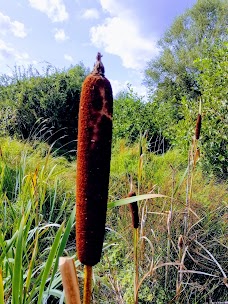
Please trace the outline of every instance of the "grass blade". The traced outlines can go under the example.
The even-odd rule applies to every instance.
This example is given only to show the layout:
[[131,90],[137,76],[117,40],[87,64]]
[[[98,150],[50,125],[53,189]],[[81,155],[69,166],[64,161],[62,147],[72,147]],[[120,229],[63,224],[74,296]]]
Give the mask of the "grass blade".
[[0,267],[0,303],[4,303],[4,292],[3,279],[2,274],[2,270]]
[[65,248],[70,232],[73,224],[75,220],[75,217],[76,209],[74,206],[74,208],[67,223],[66,228],[63,235],[58,251],[56,258],[55,264],[53,270],[52,275],[49,286],[51,287],[51,282],[52,284],[53,279],[58,267],[58,262],[59,258],[62,254]]
[[43,295],[46,282],[47,279],[50,271],[53,264],[53,261],[55,257],[56,253],[58,249],[60,240],[64,225],[64,223],[63,223],[57,232],[54,242],[52,246],[46,263],[43,274],[41,280],[41,282],[39,290],[39,294],[37,304],[41,304],[43,300]]
[[22,278],[23,268],[22,263],[23,243],[23,231],[25,226],[25,222],[24,215],[21,220],[20,226],[19,229],[18,238],[16,244],[16,251],[14,265],[13,273],[12,286],[12,304],[16,304],[20,301],[22,294]]
[[124,205],[135,202],[142,200],[155,198],[166,197],[168,197],[167,196],[159,194],[143,194],[145,195],[140,195],[126,198],[118,200],[119,201],[109,202],[108,204],[108,208],[111,208]]

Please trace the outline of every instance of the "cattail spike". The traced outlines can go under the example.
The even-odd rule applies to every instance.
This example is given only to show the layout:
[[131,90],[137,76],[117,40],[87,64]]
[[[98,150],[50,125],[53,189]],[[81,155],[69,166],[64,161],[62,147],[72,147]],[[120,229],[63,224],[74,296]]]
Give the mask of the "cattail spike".
[[[134,228],[138,228],[139,226],[139,221],[138,206],[137,202],[132,202],[134,203],[130,203],[129,206],[131,213],[132,220],[132,224]],[[136,193],[132,191],[128,194],[128,197],[136,196]]]
[[196,125],[195,132],[195,136],[196,140],[198,140],[200,136],[201,126],[201,114],[198,114]]
[[108,192],[111,151],[112,127],[112,119],[113,103],[112,90],[109,80],[98,73],[92,73],[86,77],[83,84],[80,101],[78,132],[77,163],[76,196],[76,238],[78,257],[81,262],[86,265],[92,266],[99,262],[102,250],[105,228]]

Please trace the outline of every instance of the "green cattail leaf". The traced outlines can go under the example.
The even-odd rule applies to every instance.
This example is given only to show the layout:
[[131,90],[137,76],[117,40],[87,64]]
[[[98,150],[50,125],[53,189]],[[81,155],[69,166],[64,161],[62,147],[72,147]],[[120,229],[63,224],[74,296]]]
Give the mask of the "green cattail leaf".
[[135,202],[142,200],[155,198],[166,197],[168,197],[167,196],[159,194],[142,194],[144,195],[140,195],[126,198],[118,200],[118,201],[113,202],[109,202],[108,204],[108,208],[111,208],[124,205]]
[[178,190],[182,184],[188,172],[189,168],[189,167],[188,165],[184,173],[179,182],[175,188],[173,195],[175,195]]
[[0,256],[0,264],[1,266],[6,255],[13,245],[18,236],[18,231],[16,231],[12,237],[11,239],[4,241],[4,240],[1,234],[0,235],[0,243],[2,246],[1,248],[3,252],[2,253]]
[[4,303],[4,292],[3,279],[2,274],[2,270],[0,267],[0,303]]
[[39,294],[37,304],[39,304],[43,303],[43,294],[46,282],[50,271],[53,264],[54,259],[57,251],[59,247],[59,244],[64,226],[64,223],[63,223],[58,230],[53,244],[50,250],[50,252],[46,263],[42,277],[40,286],[39,290]]
[[22,295],[22,280],[23,268],[22,263],[23,245],[24,247],[23,240],[23,231],[25,227],[25,220],[24,215],[21,220],[20,226],[19,229],[18,236],[16,244],[16,250],[14,264],[13,272],[12,287],[12,304],[16,304],[20,302],[20,298]]
[[61,242],[59,246],[58,252],[56,257],[55,264],[53,270],[52,275],[49,286],[51,286],[51,284],[53,280],[55,274],[58,268],[59,261],[59,257],[63,255],[62,254],[65,248],[69,235],[71,231],[71,229],[75,220],[76,209],[74,206],[74,208],[67,223],[66,228],[63,235]]
[[[29,289],[30,283],[31,281],[32,273],[34,265],[34,264],[37,254],[38,245],[39,235],[37,234],[35,239],[35,243],[32,255],[31,262],[30,260],[28,271],[26,280],[25,289],[27,292]],[[25,293],[24,297],[24,301],[25,301],[26,295]]]
[[[45,292],[44,291],[44,295],[48,296],[51,295],[55,297],[56,298],[61,299],[63,295],[63,291],[56,289],[52,289],[49,291],[47,292],[49,293]],[[57,302],[57,299],[56,300]]]

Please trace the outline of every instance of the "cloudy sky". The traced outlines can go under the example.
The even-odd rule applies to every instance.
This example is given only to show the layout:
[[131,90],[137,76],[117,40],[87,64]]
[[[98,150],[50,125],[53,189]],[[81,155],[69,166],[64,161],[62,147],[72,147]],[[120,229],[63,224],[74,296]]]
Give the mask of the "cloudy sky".
[[76,0],[0,0],[0,73],[9,73],[14,66],[32,64],[40,68],[47,61],[58,68],[67,68],[82,61],[86,67],[92,68],[95,61],[96,53],[99,51],[104,55],[102,59],[106,70],[106,76],[111,82],[114,93],[126,87],[126,83],[130,83],[138,94],[145,94],[145,89],[142,85],[143,71],[148,60],[152,59],[158,52],[156,43],[170,26],[176,17],[195,4],[197,0]]

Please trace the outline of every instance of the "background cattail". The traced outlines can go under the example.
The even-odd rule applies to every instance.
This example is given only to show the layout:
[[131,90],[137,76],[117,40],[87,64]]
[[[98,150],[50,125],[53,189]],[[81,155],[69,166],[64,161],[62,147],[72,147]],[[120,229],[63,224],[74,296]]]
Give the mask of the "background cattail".
[[[137,202],[132,202],[134,203],[130,203],[129,206],[131,213],[132,220],[132,224],[134,228],[138,228],[139,226],[139,221],[138,206]],[[136,196],[136,193],[132,191],[128,194],[128,197]]]
[[[81,262],[86,265],[92,266],[99,262],[102,250],[105,228],[108,192],[111,151],[113,101],[111,84],[104,76],[104,68],[100,74],[99,69],[100,65],[96,65],[92,74],[88,75],[83,84],[81,94],[79,114],[78,136],[77,159],[77,175],[76,184],[77,188],[76,195],[76,238],[78,257]],[[101,64],[99,56],[97,64]]]
[[200,136],[201,124],[201,114],[198,114],[196,125],[195,132],[195,136],[196,140],[198,140]]

